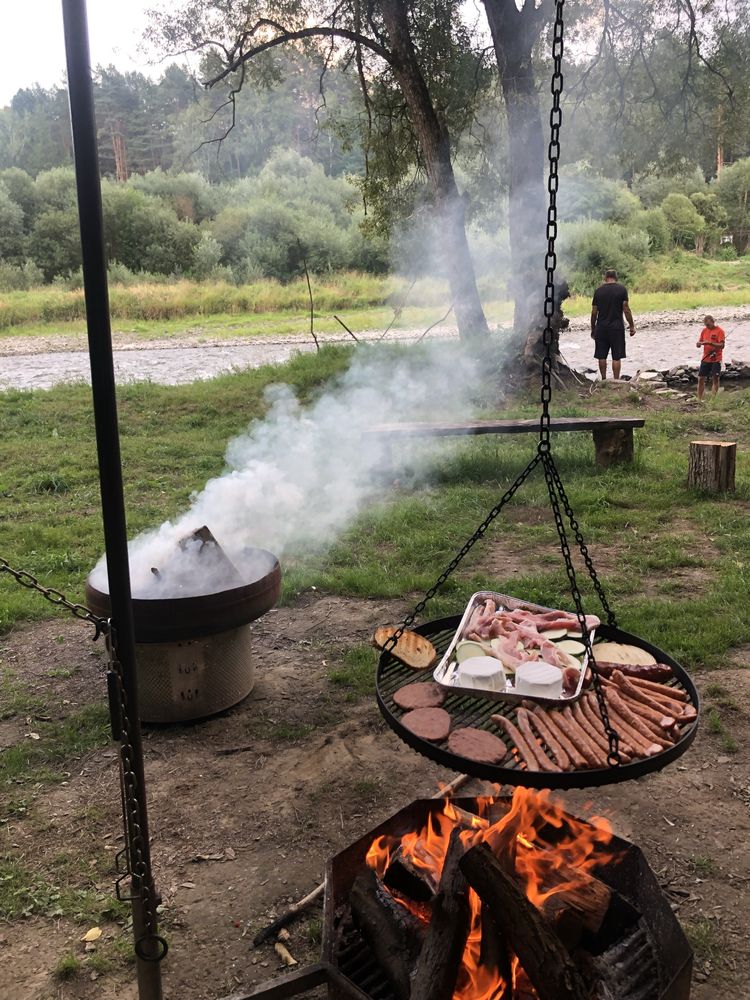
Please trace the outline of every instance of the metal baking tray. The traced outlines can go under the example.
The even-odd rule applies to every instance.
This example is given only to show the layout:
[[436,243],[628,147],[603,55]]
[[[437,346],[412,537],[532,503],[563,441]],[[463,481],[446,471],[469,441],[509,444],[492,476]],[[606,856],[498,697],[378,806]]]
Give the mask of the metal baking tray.
[[[455,682],[457,675],[454,653],[457,644],[462,638],[470,617],[477,605],[483,604],[489,599],[494,600],[501,610],[511,611],[520,609],[543,613],[558,609],[554,609],[518,599],[510,596],[488,591],[481,591],[473,594],[468,603],[459,625],[446,651],[433,672],[433,676],[436,682],[456,693],[507,702],[519,703],[523,701],[531,701],[545,705],[571,704],[581,696],[588,664],[588,652],[584,653],[581,659],[581,668],[578,683],[574,691],[570,693],[563,692],[559,698],[547,698],[518,693],[506,682],[506,688],[502,691],[464,687]],[[592,644],[595,637],[595,630],[591,629],[589,634]]]

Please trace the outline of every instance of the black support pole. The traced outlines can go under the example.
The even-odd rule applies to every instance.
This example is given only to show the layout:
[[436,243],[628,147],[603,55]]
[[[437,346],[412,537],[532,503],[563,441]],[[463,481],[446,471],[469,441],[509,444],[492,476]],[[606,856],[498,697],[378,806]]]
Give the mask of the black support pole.
[[124,781],[125,824],[128,847],[139,1000],[162,1000],[160,964],[165,947],[156,930],[156,898],[151,871],[142,746],[138,710],[135,644],[113,360],[102,215],[101,193],[85,0],[62,0],[69,94],[82,250],[84,286],[102,509],[112,620],[112,638],[122,682],[124,724],[120,758]]

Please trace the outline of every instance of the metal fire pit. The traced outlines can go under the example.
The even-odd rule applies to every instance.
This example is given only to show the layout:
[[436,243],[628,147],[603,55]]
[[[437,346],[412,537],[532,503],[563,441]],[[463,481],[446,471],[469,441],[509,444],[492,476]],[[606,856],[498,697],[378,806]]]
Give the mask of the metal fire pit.
[[[596,869],[596,876],[627,900],[641,915],[640,921],[626,930],[598,957],[612,970],[617,982],[617,997],[632,1000],[689,1000],[693,957],[690,946],[666,898],[640,849],[622,838],[614,837],[607,849],[617,852],[617,859]],[[355,997],[377,1000],[397,1000],[369,947],[351,921],[349,898],[354,879],[366,869],[366,854],[374,839],[382,835],[400,837],[425,825],[430,814],[443,809],[443,801],[428,799],[413,802],[330,860],[327,867],[323,949],[324,963],[337,974],[329,979],[329,997],[333,1000]],[[477,812],[477,798],[450,800],[470,812]],[[545,827],[545,839],[554,847],[555,831]]]
[[[251,629],[249,624],[275,605],[280,595],[281,573],[279,562],[272,553],[257,549],[251,554],[262,559],[263,564],[255,579],[223,591],[196,596],[159,599],[133,599],[140,715],[143,722],[172,723],[203,718],[231,707],[249,694],[254,684],[254,666],[251,654]],[[89,579],[86,585],[86,603],[97,615],[106,618],[110,615],[109,595],[95,588]]]

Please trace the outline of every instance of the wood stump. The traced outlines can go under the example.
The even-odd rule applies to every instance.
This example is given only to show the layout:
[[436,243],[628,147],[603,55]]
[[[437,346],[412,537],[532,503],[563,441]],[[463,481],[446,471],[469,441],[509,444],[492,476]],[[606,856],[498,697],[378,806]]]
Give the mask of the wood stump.
[[714,493],[723,492],[734,492],[735,485],[736,443],[715,441],[691,441],[689,447],[688,486]]
[[596,465],[605,468],[615,464],[632,462],[634,454],[633,428],[604,428],[594,428],[592,432],[596,455]]

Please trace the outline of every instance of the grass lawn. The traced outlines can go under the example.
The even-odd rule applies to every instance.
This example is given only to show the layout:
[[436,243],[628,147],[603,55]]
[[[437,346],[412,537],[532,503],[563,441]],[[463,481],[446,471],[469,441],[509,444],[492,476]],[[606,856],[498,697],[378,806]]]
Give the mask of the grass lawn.
[[[558,415],[583,415],[590,412],[646,413],[647,428],[636,433],[637,453],[634,466],[603,472],[593,466],[589,435],[562,435],[555,446],[563,479],[593,553],[603,556],[605,581],[620,612],[623,626],[663,644],[689,665],[715,663],[730,646],[750,640],[750,617],[747,610],[750,536],[746,513],[750,492],[743,445],[750,437],[750,393],[722,393],[717,403],[701,408],[630,394],[556,397]],[[435,452],[428,478],[411,482],[408,469],[394,472],[399,485],[384,484],[382,495],[327,552],[285,558],[285,600],[309,586],[344,595],[393,597],[425,590],[532,455],[532,437],[445,441],[424,447]],[[0,409],[0,555],[79,601],[84,581],[103,548],[89,389],[61,386],[46,392],[4,392]],[[328,348],[317,355],[303,355],[282,368],[268,367],[187,386],[128,385],[119,389],[121,434],[129,531],[131,536],[185,510],[191,493],[222,471],[226,442],[264,412],[264,386],[284,379],[304,400],[311,398],[325,381],[348,366],[351,348]],[[507,530],[509,552],[534,551],[534,570],[519,577],[483,563],[482,544],[472,551],[432,605],[435,613],[460,607],[464,594],[488,585],[552,605],[569,605],[564,572],[557,553],[542,477],[531,480],[489,532],[496,538]],[[708,434],[724,435],[739,442],[737,494],[718,498],[696,496],[685,487],[688,440]],[[0,630],[55,613],[46,602],[2,574],[0,578]],[[501,411],[503,416],[534,416],[533,395]],[[695,583],[687,595],[678,579],[684,571]]]
[[[258,928],[281,898],[304,896],[325,858],[362,833],[363,811],[393,812],[419,788],[435,786],[431,766],[380,736],[372,692],[374,659],[363,625],[416,603],[534,453],[533,435],[445,440],[417,445],[431,456],[426,473],[406,446],[394,446],[394,466],[380,493],[328,550],[285,556],[283,604],[253,640],[261,666],[260,691],[233,711],[199,725],[151,728],[146,745],[160,875],[168,889],[163,924],[180,957],[165,973],[178,979],[168,993],[194,999],[215,987],[217,950],[194,947],[192,927],[244,969],[248,953],[241,920]],[[557,394],[552,401],[556,416],[614,413],[645,415],[632,466],[597,471],[589,434],[564,434],[552,442],[563,481],[620,625],[669,651],[699,677],[704,699],[703,748],[688,776],[718,782],[729,760],[740,760],[726,797],[746,784],[742,765],[744,728],[737,682],[737,653],[750,644],[750,462],[750,391],[725,392],[703,407],[652,395],[602,389]],[[93,974],[109,977],[105,1000],[123,995],[122,982],[133,978],[126,905],[112,899],[111,871],[119,808],[102,679],[103,649],[88,642],[85,628],[0,572],[0,749],[0,828],[9,835],[0,853],[0,914],[5,933],[42,949],[54,993],[84,1000]],[[0,555],[76,601],[103,545],[89,388],[67,385],[46,391],[0,393]],[[307,403],[349,365],[356,348],[346,346],[298,356],[292,362],[180,387],[134,384],[118,389],[129,531],[132,535],[186,509],[191,493],[223,470],[226,442],[266,411],[264,389],[283,380]],[[526,484],[425,610],[424,619],[460,612],[471,592],[486,587],[562,608],[572,606],[543,480],[539,475]],[[738,441],[737,492],[731,496],[702,496],[685,488],[688,441],[714,435]],[[653,798],[653,812],[642,817],[641,836],[657,838],[659,860],[678,843],[672,832],[680,808],[703,802],[703,829],[715,830],[716,790],[701,792],[683,782],[682,767],[670,770],[674,791]],[[678,848],[691,856],[689,872],[732,896],[733,883],[722,884],[710,837],[690,834]],[[680,914],[700,957],[712,958],[719,931],[695,908]],[[650,800],[641,783],[626,782],[622,810],[629,820]],[[482,415],[535,416],[535,391],[500,410],[480,407]],[[84,951],[81,934],[94,923],[106,930],[95,952]],[[420,354],[416,349],[389,345],[387,357],[401,367]],[[312,915],[309,956],[296,936],[295,956],[313,961],[319,941]],[[582,580],[587,611],[598,611],[592,588]],[[205,863],[231,843],[232,862]],[[696,812],[686,811],[679,827],[693,831]],[[708,750],[725,764],[706,773]],[[248,781],[265,781],[264,793],[248,792]],[[221,913],[203,908],[213,892]],[[456,353],[461,347],[445,343],[431,349]],[[13,998],[32,994],[23,980]],[[256,752],[224,754],[232,746]]]
[[[309,333],[309,297],[304,279],[283,285],[270,280],[238,287],[220,283],[198,283],[181,280],[167,283],[111,287],[110,299],[113,330],[143,340],[189,336],[214,339]],[[347,273],[313,279],[316,332],[344,333],[336,315],[353,331],[396,329],[423,329],[444,317],[451,302],[444,282],[424,279],[413,284],[402,278]],[[640,277],[630,285],[632,306],[636,313],[746,305],[750,297],[750,258],[722,262],[681,252],[649,262]],[[83,292],[46,286],[26,292],[0,293],[0,339],[19,336],[75,335],[85,333]],[[478,283],[489,323],[500,326],[510,325],[513,312],[512,303],[501,296],[497,284],[485,278]],[[567,301],[566,312],[571,316],[585,316],[590,308],[590,295],[578,295]]]

